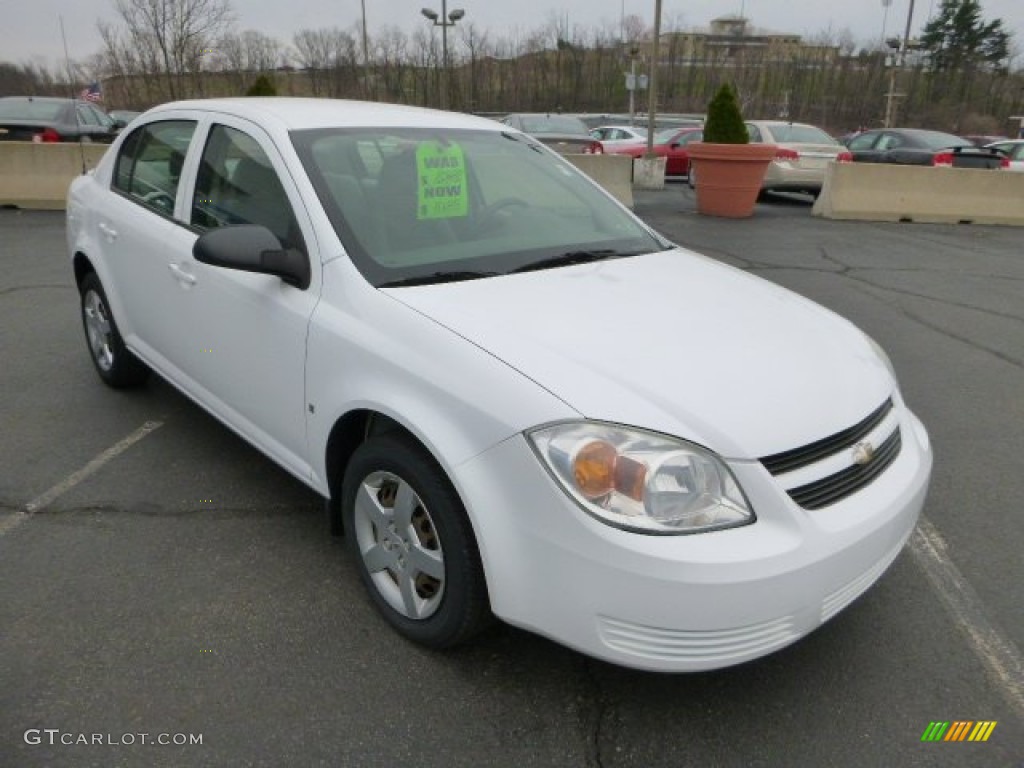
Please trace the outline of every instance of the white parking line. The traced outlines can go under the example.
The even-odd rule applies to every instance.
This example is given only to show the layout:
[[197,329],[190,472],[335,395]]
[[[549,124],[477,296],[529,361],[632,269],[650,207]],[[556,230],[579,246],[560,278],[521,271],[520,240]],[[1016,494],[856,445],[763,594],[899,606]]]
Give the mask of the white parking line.
[[1019,715],[1024,716],[1024,662],[1018,648],[986,617],[980,597],[949,557],[947,544],[933,525],[922,516],[910,542],[910,552],[936,590],[957,624],[963,628],[974,652],[987,668],[993,678]]
[[149,434],[162,426],[162,422],[148,421],[138,429],[92,459],[84,466],[26,504],[22,510],[13,514],[7,519],[0,522],[0,536],[12,530],[31,515],[45,508],[55,500],[101,468],[107,463]]

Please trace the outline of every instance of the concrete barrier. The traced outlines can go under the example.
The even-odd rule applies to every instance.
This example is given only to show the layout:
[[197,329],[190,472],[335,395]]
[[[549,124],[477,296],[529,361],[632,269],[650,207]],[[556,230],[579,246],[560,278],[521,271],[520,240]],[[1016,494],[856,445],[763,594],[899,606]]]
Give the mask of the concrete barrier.
[[618,199],[622,204],[632,209],[634,205],[632,186],[633,159],[627,155],[604,154],[571,154],[564,157]]
[[[0,147],[0,205],[11,205],[33,209],[64,209],[68,185],[82,171],[83,155],[87,169],[94,168],[107,149],[108,145],[66,143],[1,142]],[[633,208],[632,181],[632,158],[622,155],[588,155],[578,154],[565,157],[629,208]]]
[[813,208],[813,214],[827,218],[897,222],[904,221],[923,223],[968,223],[1023,226],[1024,222],[1024,174],[1003,171],[864,163],[831,163],[827,170],[823,189]]
[[110,145],[66,143],[0,142],[0,205],[14,205],[22,208],[37,209],[64,209],[68,185],[74,178],[82,173],[83,160],[88,169],[94,168]]

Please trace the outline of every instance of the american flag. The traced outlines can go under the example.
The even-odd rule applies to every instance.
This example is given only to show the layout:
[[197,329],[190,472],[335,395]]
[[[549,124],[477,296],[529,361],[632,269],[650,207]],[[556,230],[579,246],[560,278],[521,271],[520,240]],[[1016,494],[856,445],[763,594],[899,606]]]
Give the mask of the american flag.
[[97,102],[102,101],[102,92],[99,82],[94,82],[81,91],[79,95],[80,99],[92,102]]

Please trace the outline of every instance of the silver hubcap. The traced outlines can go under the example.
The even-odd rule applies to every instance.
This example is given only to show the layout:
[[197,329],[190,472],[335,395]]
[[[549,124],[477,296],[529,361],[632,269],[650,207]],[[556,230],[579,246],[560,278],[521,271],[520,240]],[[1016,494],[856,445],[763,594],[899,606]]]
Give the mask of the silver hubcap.
[[83,310],[88,341],[93,356],[98,366],[105,372],[111,371],[114,361],[114,355],[112,347],[112,331],[108,312],[102,299],[97,292],[91,290],[86,293],[83,303]]
[[367,476],[360,485],[355,502],[354,519],[354,534],[364,563],[377,590],[390,606],[406,618],[420,620],[428,618],[438,610],[443,596],[445,574],[443,552],[431,516],[420,498],[406,482],[392,473],[380,471]]

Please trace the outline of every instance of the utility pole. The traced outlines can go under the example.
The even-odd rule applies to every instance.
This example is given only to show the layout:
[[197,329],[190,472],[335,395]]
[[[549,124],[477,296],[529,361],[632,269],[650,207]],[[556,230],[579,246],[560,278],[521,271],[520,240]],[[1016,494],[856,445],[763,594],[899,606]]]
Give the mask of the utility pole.
[[630,71],[630,80],[631,86],[629,90],[629,103],[630,125],[635,125],[635,94],[637,86],[636,64],[636,60],[638,53],[638,48],[635,46],[630,49],[631,66]]
[[889,83],[886,99],[886,105],[884,121],[884,128],[892,127],[894,109],[897,70],[901,71],[904,67],[909,43],[915,0],[910,0],[906,25],[904,34],[900,42],[896,61],[890,70]]
[[364,97],[368,98],[370,94],[370,88],[369,83],[370,79],[369,70],[368,44],[366,6],[365,0],[361,0],[362,14],[362,43],[364,63]]
[[660,61],[660,54],[659,50],[662,7],[662,0],[655,0],[655,16],[654,21],[652,58],[649,78],[648,103],[649,109],[647,131],[648,129],[646,156],[654,157],[653,147],[656,121],[658,72]]

